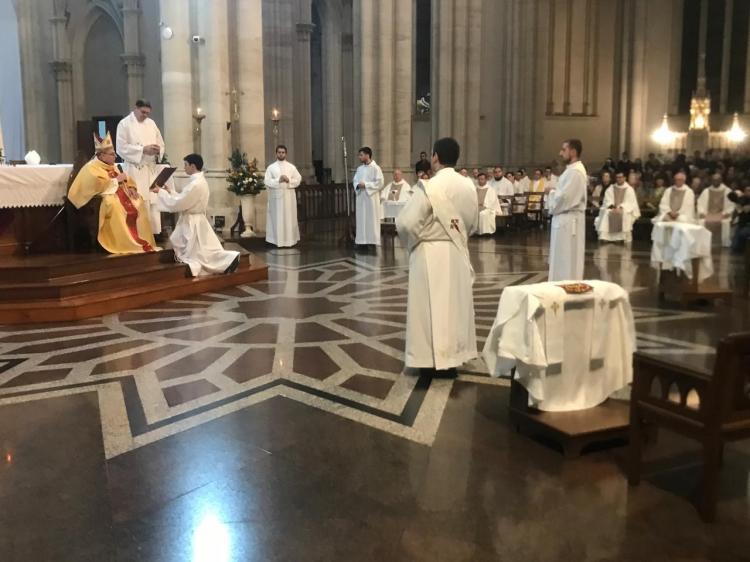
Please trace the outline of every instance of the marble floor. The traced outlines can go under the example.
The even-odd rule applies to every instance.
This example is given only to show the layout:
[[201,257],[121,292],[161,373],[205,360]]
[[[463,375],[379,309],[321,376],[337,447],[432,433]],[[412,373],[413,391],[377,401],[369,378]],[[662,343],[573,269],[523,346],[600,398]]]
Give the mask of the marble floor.
[[[622,471],[625,447],[595,450],[575,460],[565,460],[555,448],[514,433],[507,422],[508,380],[488,378],[480,359],[463,366],[456,381],[402,375],[408,259],[397,242],[374,253],[356,253],[337,242],[338,232],[309,234],[298,248],[262,252],[271,269],[269,281],[73,324],[0,328],[0,561],[10,561],[451,560],[639,560],[750,560],[750,443],[728,446],[723,472],[718,524],[703,525],[688,500],[700,471],[698,446],[666,432],[647,454],[645,482],[629,490]],[[639,350],[710,370],[716,343],[726,333],[750,329],[750,303],[739,293],[744,265],[721,251],[714,258],[719,283],[736,289],[732,302],[684,308],[659,303],[655,292],[656,272],[649,266],[649,247],[589,244],[585,276],[618,282],[631,291]],[[546,280],[546,234],[534,231],[472,240],[478,344],[482,346],[493,321],[502,287]]]

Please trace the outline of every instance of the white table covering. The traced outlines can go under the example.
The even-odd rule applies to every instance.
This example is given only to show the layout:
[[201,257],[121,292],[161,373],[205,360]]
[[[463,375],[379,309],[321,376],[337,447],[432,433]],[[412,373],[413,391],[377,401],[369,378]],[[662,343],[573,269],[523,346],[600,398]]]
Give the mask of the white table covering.
[[696,224],[670,221],[655,223],[652,232],[652,242],[651,263],[654,268],[666,270],[677,270],[683,272],[689,279],[693,279],[693,270],[692,259],[700,258],[698,281],[701,282],[713,275],[713,265],[711,255],[712,233],[703,226]]
[[72,169],[72,165],[68,164],[60,165],[37,165],[0,166],[0,208],[12,208],[50,206],[61,206],[66,192],[68,179]]
[[383,218],[390,218],[395,219],[405,206],[407,202],[405,201],[387,201],[387,200],[383,202]]
[[506,287],[502,294],[496,318],[483,350],[483,356],[491,376],[508,375],[514,366],[517,380],[528,390],[530,406],[547,411],[572,411],[590,408],[602,403],[614,392],[632,382],[632,356],[636,347],[634,322],[627,292],[617,284],[596,280],[583,282],[593,287],[594,291],[584,294],[568,294],[559,285],[573,282],[553,282]]

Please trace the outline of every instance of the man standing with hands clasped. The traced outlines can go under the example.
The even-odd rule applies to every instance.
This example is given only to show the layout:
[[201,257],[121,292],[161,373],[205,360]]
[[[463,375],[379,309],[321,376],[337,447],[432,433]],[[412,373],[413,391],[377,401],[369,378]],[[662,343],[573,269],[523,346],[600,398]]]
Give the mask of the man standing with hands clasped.
[[278,247],[293,247],[300,239],[297,210],[296,188],[300,185],[302,178],[296,167],[287,160],[287,147],[279,144],[276,148],[277,161],[268,166],[265,174],[264,183],[268,190],[266,241]]
[[549,263],[549,281],[579,281],[583,279],[584,271],[585,241],[585,217],[587,190],[587,172],[580,159],[582,152],[582,142],[577,139],[570,139],[563,142],[560,154],[567,167],[558,180],[556,188],[548,189],[548,209],[552,215]]
[[380,218],[381,208],[380,193],[385,187],[384,177],[381,169],[372,158],[372,150],[368,147],[363,147],[357,152],[361,164],[358,168],[353,180],[353,184],[356,191],[356,231],[355,244],[359,246],[380,246]]

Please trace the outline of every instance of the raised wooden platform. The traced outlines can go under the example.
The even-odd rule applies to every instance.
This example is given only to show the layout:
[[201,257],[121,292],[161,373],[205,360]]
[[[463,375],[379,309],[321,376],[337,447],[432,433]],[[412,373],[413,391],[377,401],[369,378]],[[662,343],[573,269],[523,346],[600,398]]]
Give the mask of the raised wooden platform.
[[568,458],[579,457],[584,448],[595,443],[627,443],[629,432],[629,404],[623,401],[611,399],[596,407],[574,412],[544,412],[528,406],[528,391],[514,379],[511,384],[510,413],[511,424],[520,432],[556,442],[561,446],[564,454]]
[[71,321],[100,316],[169,300],[267,279],[268,267],[261,259],[252,254],[243,253],[240,266],[233,274],[192,278],[186,265],[175,262],[174,254],[170,249],[154,253],[120,256],[100,254],[58,254],[43,256],[21,257],[0,256],[0,324],[20,324]]

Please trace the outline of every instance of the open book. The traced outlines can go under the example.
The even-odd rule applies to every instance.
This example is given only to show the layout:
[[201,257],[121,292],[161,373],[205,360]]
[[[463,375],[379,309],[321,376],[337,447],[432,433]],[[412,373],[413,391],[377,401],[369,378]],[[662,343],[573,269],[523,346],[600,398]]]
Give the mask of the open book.
[[176,170],[176,167],[165,167],[159,174],[155,179],[149,188],[149,189],[153,189],[155,187],[163,187]]

